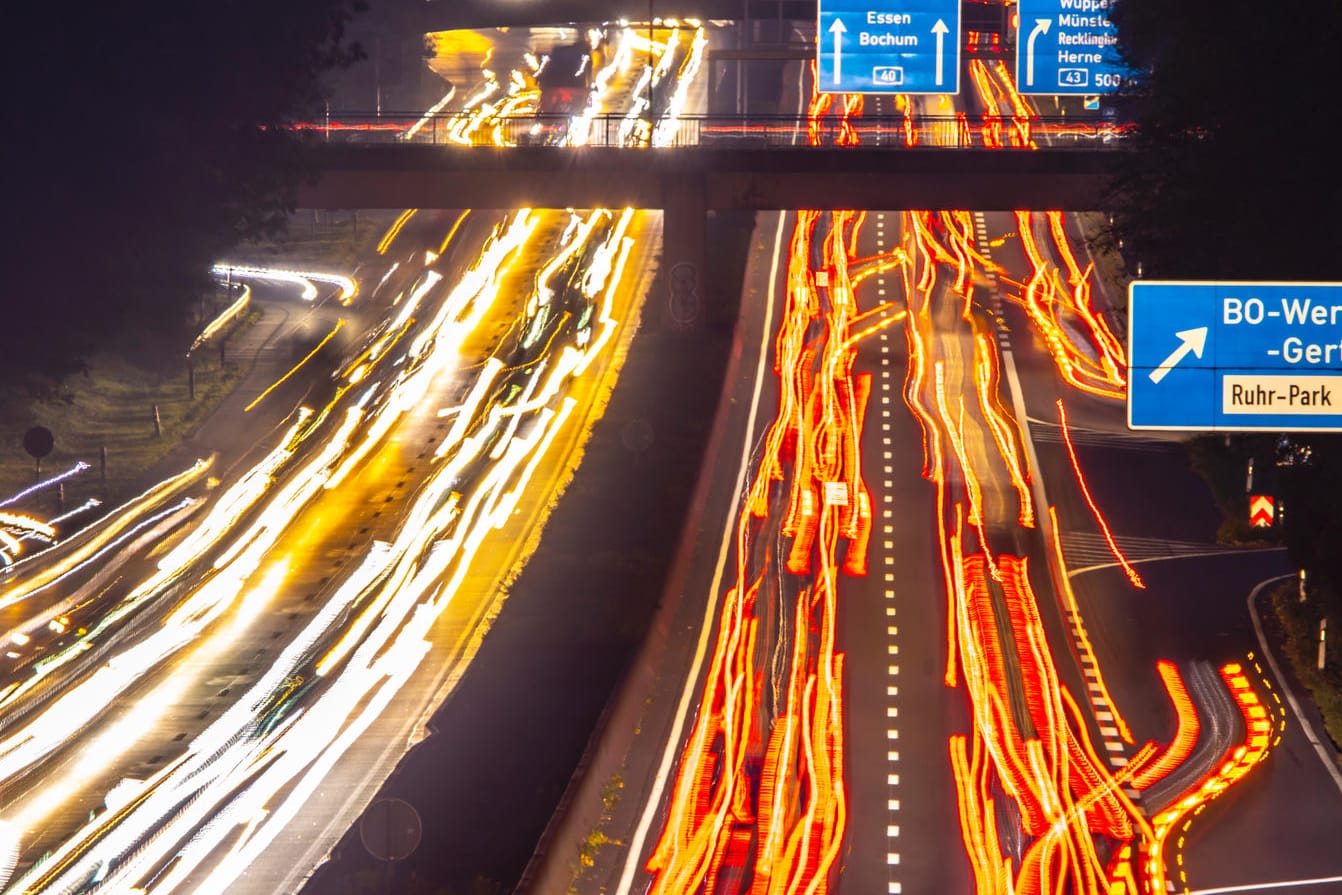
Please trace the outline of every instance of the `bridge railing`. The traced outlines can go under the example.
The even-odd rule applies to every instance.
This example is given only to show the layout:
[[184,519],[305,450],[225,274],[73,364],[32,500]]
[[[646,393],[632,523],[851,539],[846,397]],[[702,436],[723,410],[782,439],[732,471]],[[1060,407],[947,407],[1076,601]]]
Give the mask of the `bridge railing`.
[[[685,115],[656,123],[657,146],[700,146],[795,149],[809,146],[859,145],[868,147],[1009,148],[1121,148],[1132,127],[1109,120],[1059,117],[967,116],[872,116],[844,120],[828,116],[813,122],[801,116]],[[565,147],[587,145],[641,148],[649,145],[652,127],[646,119],[620,115],[575,116],[547,114],[507,117],[457,113],[432,115],[355,113],[332,113],[329,119],[296,125],[304,133],[321,141],[360,143],[409,143],[470,146],[542,146]]]

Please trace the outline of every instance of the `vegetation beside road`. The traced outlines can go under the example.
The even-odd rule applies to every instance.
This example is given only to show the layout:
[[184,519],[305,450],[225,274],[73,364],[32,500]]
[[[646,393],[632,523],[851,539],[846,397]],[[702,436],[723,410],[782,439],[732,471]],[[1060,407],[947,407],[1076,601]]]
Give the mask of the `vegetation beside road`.
[[[284,229],[270,237],[243,242],[233,249],[228,260],[251,264],[340,273],[350,275],[361,261],[372,256],[380,240],[399,214],[393,210],[345,210],[335,211],[304,209],[291,214]],[[376,283],[364,285],[371,290]]]
[[[52,453],[42,461],[43,478],[69,468],[81,460],[91,467],[68,481],[64,491],[64,507],[70,509],[89,498],[118,502],[128,497],[133,483],[188,435],[250,370],[255,356],[222,356],[213,343],[194,356],[195,397],[192,401],[185,358],[169,365],[145,367],[126,355],[104,352],[89,359],[86,372],[66,380],[46,397],[6,408],[0,428],[0,500],[34,483],[35,463],[22,448],[23,433],[33,426],[45,426],[56,438]],[[57,495],[53,490],[41,492],[23,506],[45,519],[58,514]],[[235,336],[262,319],[259,309],[237,324],[230,333]],[[106,482],[102,481],[101,454],[107,450]],[[158,432],[155,427],[155,407],[158,412]]]
[[1191,466],[1206,482],[1223,517],[1218,530],[1218,542],[1229,545],[1252,545],[1279,540],[1279,533],[1273,530],[1254,529],[1249,523],[1249,495],[1246,484],[1249,461],[1254,458],[1260,485],[1271,475],[1272,440],[1270,436],[1241,436],[1228,438],[1218,435],[1199,435],[1186,442]]
[[[1339,279],[1338,245],[1342,245],[1342,219],[1337,215],[1336,154],[1328,139],[1287,139],[1306,121],[1314,134],[1342,131],[1342,105],[1323,103],[1298,85],[1333,81],[1337,35],[1342,33],[1342,5],[1288,0],[1274,17],[1256,19],[1251,29],[1235,14],[1208,15],[1200,5],[1162,0],[1123,0],[1112,9],[1122,54],[1132,74],[1117,102],[1120,116],[1136,125],[1108,201],[1115,217],[1109,236],[1116,246],[1121,239],[1130,267],[1140,261],[1146,278],[1182,280],[1330,282]],[[1279,513],[1273,536],[1288,548],[1292,565],[1306,570],[1321,607],[1334,606],[1342,588],[1342,438],[1332,433],[1292,433],[1286,438],[1273,435],[1196,439],[1192,449],[1195,464],[1208,480],[1226,517],[1222,539],[1240,542],[1248,535],[1245,479],[1250,456],[1257,465],[1253,493],[1275,496]],[[1342,679],[1328,674],[1314,678],[1315,701],[1330,712],[1342,699]],[[1225,65],[1223,60],[1254,58],[1265,53],[1275,60],[1271,66]],[[1303,621],[1290,613],[1287,638],[1303,636],[1290,626]],[[1308,16],[1309,28],[1298,27],[1300,15]]]
[[[194,351],[189,365],[183,349],[164,359],[152,351],[143,354],[127,348],[102,350],[87,360],[85,372],[59,380],[37,394],[22,392],[0,398],[0,500],[28,486],[34,480],[34,462],[22,449],[22,435],[32,425],[51,429],[56,441],[52,454],[42,461],[43,476],[60,471],[81,460],[92,467],[66,483],[64,504],[68,509],[90,498],[119,501],[129,496],[132,486],[212,413],[219,403],[252,371],[256,352],[239,349],[247,329],[260,324],[266,312],[254,302],[249,312],[220,331]],[[388,211],[300,213],[290,217],[287,229],[273,238],[248,241],[237,248],[237,259],[243,263],[344,273],[352,272],[361,259],[370,257],[396,213]],[[198,332],[229,301],[222,291],[213,290],[195,305],[194,331]],[[58,512],[55,489],[36,496],[27,506],[45,519]],[[102,481],[101,450],[107,448],[107,478]],[[195,398],[191,398],[190,370],[195,376]],[[156,434],[153,413],[157,406],[160,424]]]
[[[312,167],[306,144],[286,126],[322,110],[326,77],[363,57],[346,31],[363,0],[237,0],[222,17],[213,6],[159,1],[137,3],[133,15],[117,4],[80,4],[74,17],[66,4],[32,4],[25,12],[22,39],[10,43],[8,63],[39,89],[14,92],[7,109],[7,163],[18,174],[6,188],[6,208],[11,222],[3,248],[8,317],[0,332],[0,379],[9,391],[48,391],[103,350],[132,348],[143,357],[171,358],[191,332],[194,296],[209,291],[210,264],[241,241],[279,233],[295,202],[297,186]],[[96,50],[94,67],[69,62],[84,44]]]
[[[1342,600],[1334,590],[1306,587],[1306,599],[1300,600],[1298,583],[1288,583],[1273,589],[1272,606],[1279,629],[1281,652],[1290,664],[1295,677],[1311,695],[1320,713],[1337,760],[1342,763],[1342,651],[1337,646],[1342,625]],[[1319,632],[1320,620],[1328,618],[1333,631],[1332,648],[1326,652],[1324,668],[1318,668]]]

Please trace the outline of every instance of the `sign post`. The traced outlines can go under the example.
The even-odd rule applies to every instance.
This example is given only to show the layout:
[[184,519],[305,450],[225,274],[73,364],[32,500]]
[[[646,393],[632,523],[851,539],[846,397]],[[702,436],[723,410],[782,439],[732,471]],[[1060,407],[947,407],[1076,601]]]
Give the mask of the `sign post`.
[[819,0],[817,43],[818,90],[831,93],[916,94],[958,94],[961,50],[960,0]]
[[1117,30],[1108,17],[1113,0],[1020,0],[1018,10],[1017,43],[1017,88],[1023,94],[1068,95],[1094,96],[1117,92],[1126,70],[1117,55]]
[[1129,292],[1128,425],[1134,429],[1225,431],[1342,431],[1342,283],[1134,281]]

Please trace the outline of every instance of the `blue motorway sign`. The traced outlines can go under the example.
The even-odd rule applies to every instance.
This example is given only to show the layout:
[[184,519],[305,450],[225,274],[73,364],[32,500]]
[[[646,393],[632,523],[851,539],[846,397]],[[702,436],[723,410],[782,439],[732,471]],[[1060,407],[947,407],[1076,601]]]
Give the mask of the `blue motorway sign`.
[[1116,29],[1108,16],[1115,0],[1020,0],[1018,7],[1017,56],[1017,88],[1022,94],[1089,95],[1117,92],[1127,68],[1120,61],[1116,47]]
[[1317,431],[1342,430],[1342,283],[1159,282],[1133,281],[1129,291],[1128,424],[1132,429]]
[[961,37],[959,0],[819,0],[817,51],[819,91],[831,93],[955,94],[959,92]]

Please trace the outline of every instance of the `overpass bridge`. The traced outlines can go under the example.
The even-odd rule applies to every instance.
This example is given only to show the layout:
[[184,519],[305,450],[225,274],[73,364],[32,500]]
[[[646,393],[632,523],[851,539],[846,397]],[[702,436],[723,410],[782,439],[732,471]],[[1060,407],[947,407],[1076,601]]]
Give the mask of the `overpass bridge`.
[[[409,208],[628,207],[663,209],[664,265],[687,264],[697,278],[704,265],[707,211],[818,208],[873,209],[1098,210],[1126,151],[1113,126],[1096,122],[1051,129],[1045,121],[979,121],[967,129],[962,118],[955,121],[951,146],[922,146],[903,123],[853,119],[860,143],[854,146],[807,145],[807,120],[789,121],[788,126],[738,123],[737,132],[699,125],[664,148],[625,148],[620,145],[463,145],[452,138],[439,143],[439,127],[358,129],[313,125],[315,177],[299,189],[298,205],[307,208]],[[997,138],[1029,148],[987,148]],[[526,134],[536,131],[538,121],[528,117]]]

